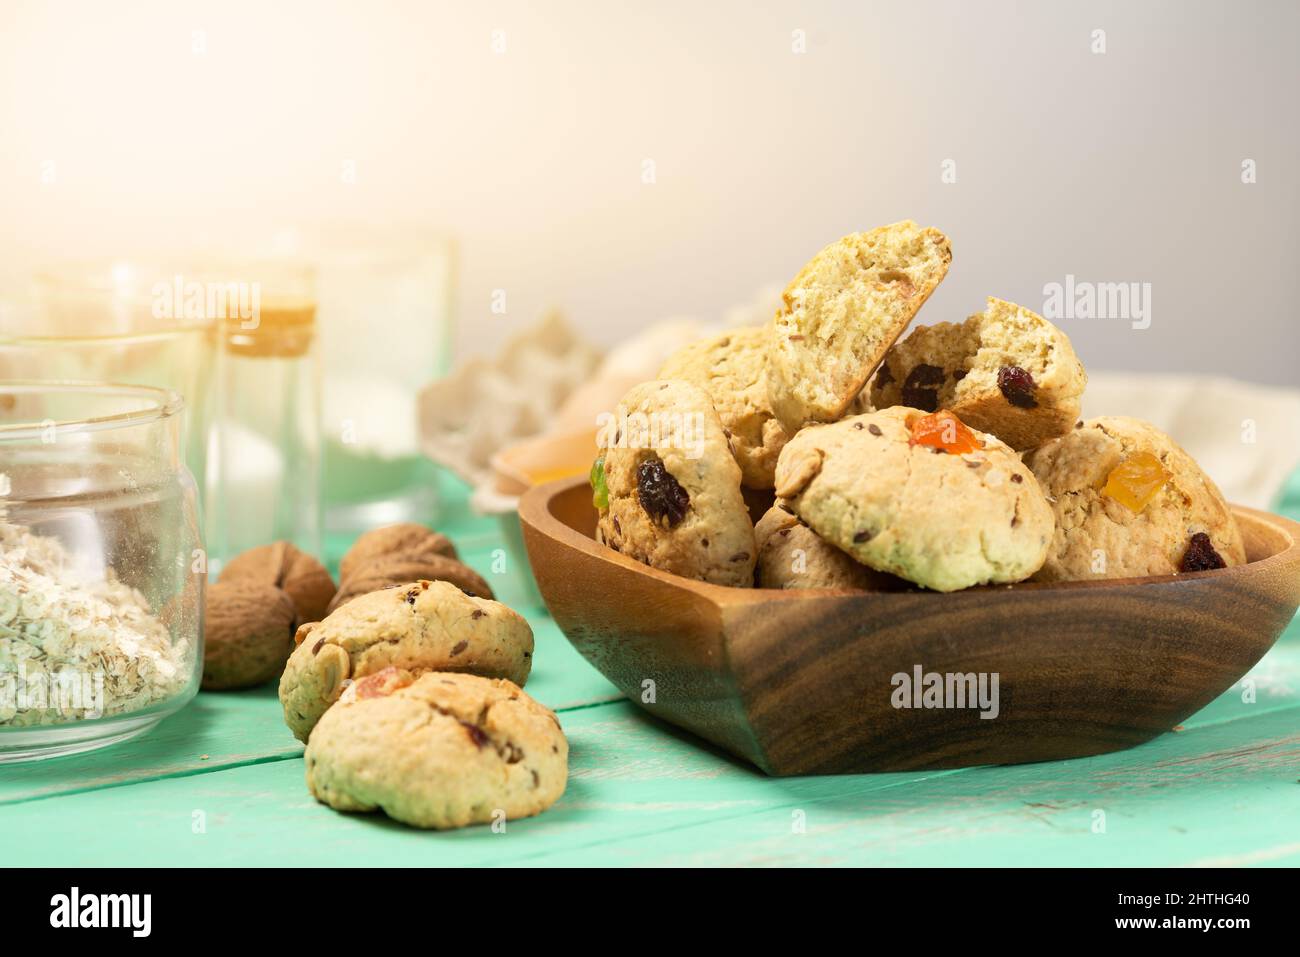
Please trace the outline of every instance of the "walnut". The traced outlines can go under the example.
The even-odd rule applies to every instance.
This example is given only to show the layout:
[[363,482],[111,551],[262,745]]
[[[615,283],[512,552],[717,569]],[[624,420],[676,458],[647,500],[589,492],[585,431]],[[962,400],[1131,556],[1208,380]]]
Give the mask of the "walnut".
[[271,544],[250,549],[231,560],[221,572],[218,582],[246,581],[276,586],[288,594],[296,608],[299,620],[305,622],[322,620],[337,588],[328,571],[317,559],[285,541],[279,541]]
[[209,690],[235,689],[259,685],[281,674],[293,646],[292,638],[297,624],[297,613],[290,595],[275,586],[247,580],[214,583],[207,588],[205,630],[204,664],[202,687]]
[[359,536],[342,559],[339,566],[340,582],[347,579],[364,566],[376,561],[400,556],[413,559],[431,556],[442,556],[454,560],[458,558],[455,547],[447,537],[422,525],[411,523],[401,523],[374,529]]
[[441,554],[428,554],[422,557],[413,557],[402,555],[376,559],[359,568],[354,567],[352,574],[344,579],[328,610],[332,612],[355,597],[395,585],[408,584],[419,580],[447,581],[471,596],[493,599],[494,595],[488,583],[472,569],[457,560]]

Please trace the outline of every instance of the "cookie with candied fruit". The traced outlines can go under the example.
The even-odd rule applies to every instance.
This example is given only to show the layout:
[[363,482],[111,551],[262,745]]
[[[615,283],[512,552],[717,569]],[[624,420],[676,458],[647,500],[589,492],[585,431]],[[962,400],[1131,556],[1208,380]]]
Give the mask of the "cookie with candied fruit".
[[1056,518],[1056,530],[1047,560],[1036,578],[1047,581],[1139,577],[1176,574],[1241,564],[1246,560],[1242,536],[1219,489],[1187,452],[1151,424],[1130,417],[1102,417],[1079,423],[1079,427],[1027,454],[1025,458],[1050,499]]

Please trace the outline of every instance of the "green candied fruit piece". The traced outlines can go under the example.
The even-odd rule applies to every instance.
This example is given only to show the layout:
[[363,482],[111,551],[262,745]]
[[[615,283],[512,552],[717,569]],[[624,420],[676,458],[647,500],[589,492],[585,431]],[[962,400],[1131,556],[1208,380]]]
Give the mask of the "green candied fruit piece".
[[605,477],[604,462],[605,458],[603,454],[595,459],[590,472],[589,481],[593,489],[593,506],[600,510],[608,509],[608,490]]

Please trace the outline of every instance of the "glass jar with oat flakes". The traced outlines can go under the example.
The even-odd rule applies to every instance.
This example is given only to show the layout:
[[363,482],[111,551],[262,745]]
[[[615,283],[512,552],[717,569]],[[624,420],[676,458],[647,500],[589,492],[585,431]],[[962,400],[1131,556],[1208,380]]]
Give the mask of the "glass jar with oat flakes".
[[181,458],[181,400],[175,393],[146,387],[68,382],[0,382],[0,762],[52,756],[93,749],[141,734],[186,703],[197,691],[202,663],[202,614],[206,561],[198,520],[195,483]]

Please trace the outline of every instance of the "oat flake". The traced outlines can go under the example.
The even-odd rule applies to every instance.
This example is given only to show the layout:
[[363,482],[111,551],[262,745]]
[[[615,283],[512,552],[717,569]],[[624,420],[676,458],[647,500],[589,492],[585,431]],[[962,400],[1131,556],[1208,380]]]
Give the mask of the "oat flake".
[[88,580],[60,541],[8,521],[4,505],[0,502],[0,727],[49,725],[140,710],[182,693],[190,678],[193,643],[183,638],[175,641],[139,591],[119,581],[110,568],[101,580]]

